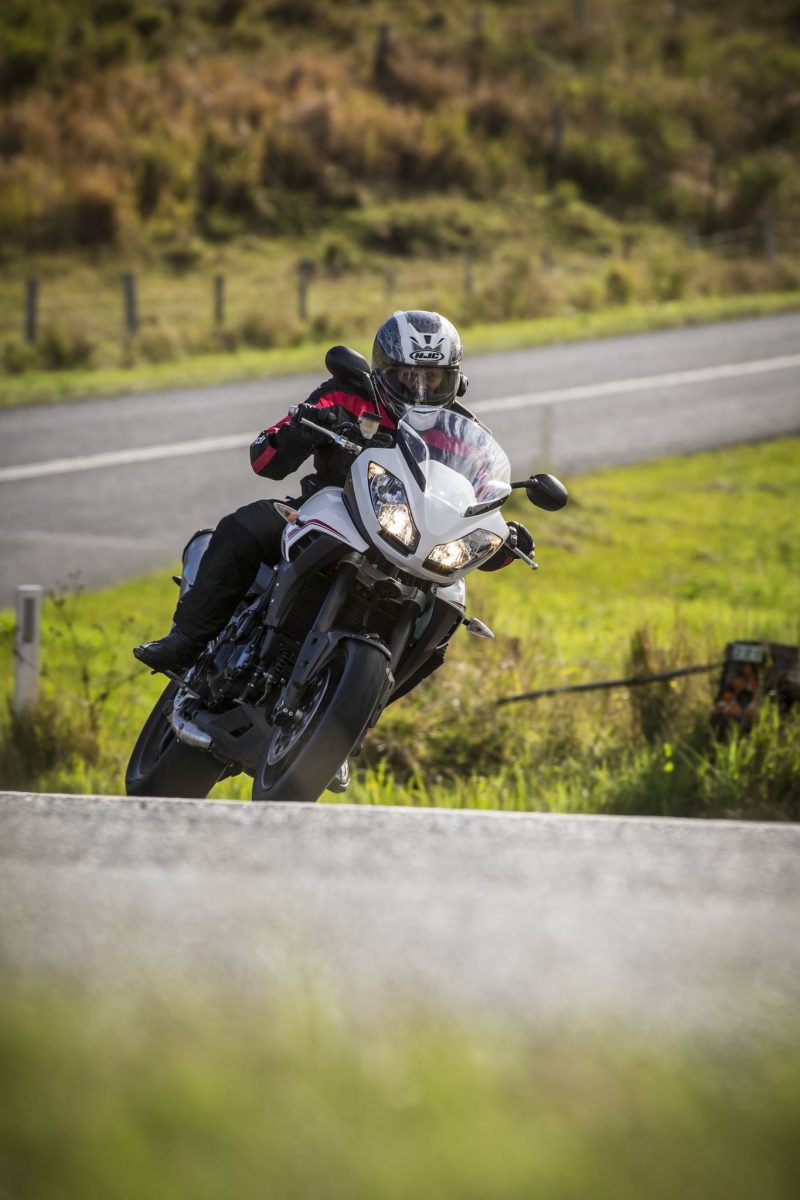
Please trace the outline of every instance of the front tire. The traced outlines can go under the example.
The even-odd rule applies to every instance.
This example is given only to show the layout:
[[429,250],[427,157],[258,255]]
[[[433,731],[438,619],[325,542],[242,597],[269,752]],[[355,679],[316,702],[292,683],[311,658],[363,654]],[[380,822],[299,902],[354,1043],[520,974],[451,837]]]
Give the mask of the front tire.
[[310,683],[295,721],[288,728],[276,727],[254,777],[252,796],[253,801],[312,802],[317,799],[363,734],[371,718],[387,677],[388,661],[383,651],[364,642],[344,638],[330,661]]
[[172,681],[162,694],[147,720],[136,742],[128,764],[125,779],[127,795],[190,798],[205,798],[221,777],[226,768],[209,753],[183,744],[176,737],[167,718],[179,686]]

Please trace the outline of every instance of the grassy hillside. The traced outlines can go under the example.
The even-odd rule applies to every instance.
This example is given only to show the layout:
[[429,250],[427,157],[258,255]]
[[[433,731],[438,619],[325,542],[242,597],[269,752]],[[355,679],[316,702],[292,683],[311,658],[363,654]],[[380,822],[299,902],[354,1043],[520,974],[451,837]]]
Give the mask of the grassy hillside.
[[[800,819],[800,712],[783,724],[769,705],[751,736],[715,743],[708,721],[719,672],[636,689],[559,697],[495,708],[495,697],[538,688],[719,661],[728,640],[751,638],[798,643],[798,438],[568,479],[571,503],[562,513],[548,514],[520,504],[512,511],[534,528],[541,568],[535,577],[518,565],[498,574],[471,576],[469,610],[495,628],[494,643],[459,634],[444,669],[408,698],[389,708],[368,741],[347,800],[355,802],[766,819]],[[63,599],[47,606],[44,637],[45,699],[34,721],[4,721],[0,730],[0,786],[33,790],[119,793],[132,742],[163,685],[130,658],[130,646],[167,628],[176,593],[166,570],[105,592]],[[249,779],[242,777],[217,785],[217,798],[249,798]],[[1,649],[10,689],[11,617],[5,614]]]
[[[327,0],[56,0],[6,0],[0,20],[0,324],[7,332],[0,359],[6,373],[170,359],[178,355],[363,335],[393,304],[440,306],[464,324],[590,311],[616,305],[797,288],[800,280],[796,219],[800,200],[797,7],[791,0],[741,0],[722,6],[683,0],[641,6],[634,0],[514,0],[389,3]],[[23,279],[33,273],[41,279],[40,338],[35,350],[21,341]],[[123,340],[119,274],[125,268],[140,272],[140,320],[137,335]],[[225,321],[212,327],[212,275],[223,272],[227,283]],[[301,260],[312,284],[304,315],[296,298]],[[739,229],[734,242],[706,241]]]

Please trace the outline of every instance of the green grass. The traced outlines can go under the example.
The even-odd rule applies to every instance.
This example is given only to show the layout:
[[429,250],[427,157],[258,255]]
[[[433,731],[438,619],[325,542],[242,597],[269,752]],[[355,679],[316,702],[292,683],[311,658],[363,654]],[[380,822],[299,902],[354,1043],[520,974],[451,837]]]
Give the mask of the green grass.
[[[546,699],[495,709],[494,699],[524,690],[721,660],[726,641],[748,637],[797,644],[800,480],[800,439],[790,438],[570,478],[571,503],[562,513],[545,514],[516,502],[511,511],[534,527],[541,569],[535,577],[520,567],[470,578],[470,611],[491,625],[498,636],[493,644],[459,634],[441,673],[387,712],[369,739],[347,799],[355,802],[800,820],[800,719],[779,720],[769,705],[752,735],[716,744],[707,725],[717,673],[644,688]],[[41,713],[31,720],[6,726],[0,747],[0,785],[38,790],[119,793],[130,745],[162,685],[131,662],[129,646],[166,628],[176,593],[168,569],[142,580],[45,607],[44,655],[49,671]],[[249,780],[241,777],[219,784],[214,795],[241,799],[249,795]],[[5,616],[3,654],[9,679],[11,616]]]
[[778,1039],[730,1047],[658,1046],[616,1029],[519,1035],[478,1028],[468,1031],[428,1018],[356,1028],[332,1015],[331,1009],[305,1001],[288,1008],[226,995],[188,999],[163,987],[149,1003],[137,994],[116,998],[16,985],[0,996],[0,1193],[11,1200],[141,1200],[324,1197],[328,1200],[448,1199],[675,1200],[692,1195],[708,1200],[791,1200],[800,1170],[800,1060]]

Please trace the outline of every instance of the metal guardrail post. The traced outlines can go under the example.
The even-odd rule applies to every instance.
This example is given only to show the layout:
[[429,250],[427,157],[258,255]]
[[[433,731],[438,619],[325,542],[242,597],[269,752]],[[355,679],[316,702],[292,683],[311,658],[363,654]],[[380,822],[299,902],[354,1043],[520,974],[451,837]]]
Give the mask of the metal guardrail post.
[[35,703],[38,692],[39,673],[41,605],[43,588],[39,585],[21,585],[16,590],[16,618],[14,648],[14,687],[13,710],[18,716]]

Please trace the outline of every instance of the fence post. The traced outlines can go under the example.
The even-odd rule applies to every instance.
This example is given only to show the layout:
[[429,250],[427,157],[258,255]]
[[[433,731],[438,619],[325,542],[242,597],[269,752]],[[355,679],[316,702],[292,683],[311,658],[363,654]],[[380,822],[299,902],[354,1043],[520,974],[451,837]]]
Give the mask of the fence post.
[[37,338],[38,316],[39,282],[37,278],[28,278],[26,282],[25,307],[25,341],[29,344],[34,344]]
[[300,320],[305,322],[308,318],[308,291],[314,268],[313,262],[304,258],[298,264],[298,315]]
[[42,589],[41,585],[21,585],[16,588],[16,618],[14,648],[14,688],[13,709],[18,716],[35,703],[38,691],[40,644],[40,626]]
[[385,277],[385,285],[387,304],[392,302],[396,286],[396,270],[392,265],[386,268]]
[[552,126],[552,149],[550,157],[550,167],[549,174],[551,183],[556,182],[560,176],[566,129],[566,112],[563,104],[558,102],[553,105],[551,112]]
[[774,220],[771,216],[766,216],[761,218],[762,249],[765,260],[772,261],[775,251],[775,237]]
[[136,277],[133,272],[125,272],[123,276],[124,321],[125,331],[127,336],[131,337],[135,336],[138,330],[138,311],[137,298]]
[[379,27],[373,62],[373,78],[379,85],[389,71],[393,41],[393,33],[392,26],[387,23]]
[[690,224],[685,227],[684,233],[686,246],[690,249],[697,249],[699,246],[699,241],[698,232],[696,226]]
[[216,274],[214,277],[214,299],[213,304],[214,320],[214,324],[217,328],[221,328],[224,324],[225,316],[225,278],[223,274]]
[[468,306],[472,304],[474,289],[474,256],[470,251],[466,251],[464,258],[464,293],[465,301]]
[[554,467],[553,453],[553,412],[551,404],[543,404],[540,411],[540,451],[543,470],[548,471]]
[[483,54],[485,42],[484,33],[485,14],[481,9],[473,14],[472,27],[472,36],[469,43],[468,56],[467,61],[469,82],[472,87],[477,85],[481,79],[483,62]]

